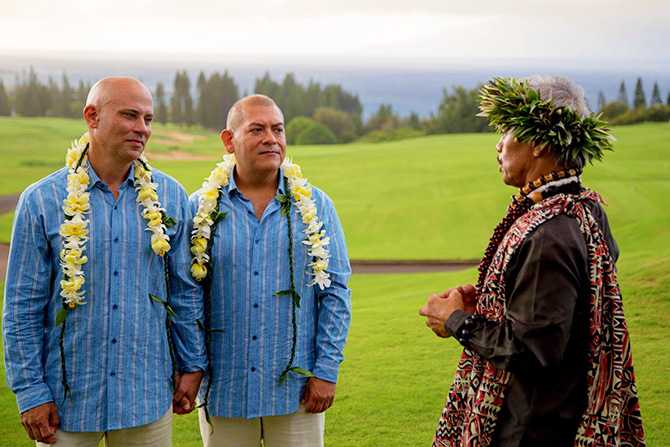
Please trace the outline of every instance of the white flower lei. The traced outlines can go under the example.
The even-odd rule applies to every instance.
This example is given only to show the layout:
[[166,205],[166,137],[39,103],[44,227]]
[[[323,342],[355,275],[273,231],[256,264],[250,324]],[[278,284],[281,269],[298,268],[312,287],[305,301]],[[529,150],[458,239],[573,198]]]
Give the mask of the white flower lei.
[[[305,231],[306,237],[302,244],[308,245],[308,255],[317,259],[308,265],[313,269],[309,274],[315,276],[308,286],[318,284],[322,290],[330,285],[329,275],[326,271],[330,256],[326,247],[330,243],[330,239],[322,229],[323,223],[318,219],[316,206],[314,201],[311,197],[312,192],[310,183],[302,175],[300,166],[293,163],[287,156],[281,164],[283,175],[287,178],[290,191],[295,201],[296,211],[300,213],[303,223],[307,225]],[[223,159],[211,173],[204,183],[198,199],[198,209],[193,220],[194,224],[191,239],[191,251],[193,256],[191,270],[191,275],[199,282],[207,276],[210,258],[207,250],[212,234],[212,226],[220,219],[216,213],[221,188],[229,184],[229,179],[236,162],[233,154],[225,154]]]
[[[60,254],[64,278],[61,282],[61,295],[64,305],[71,309],[78,305],[85,305],[82,287],[85,282],[82,266],[89,260],[84,254],[88,237],[88,222],[86,215],[90,209],[88,188],[90,181],[86,160],[90,136],[86,132],[80,139],[74,141],[66,156],[66,165],[70,171],[67,177],[67,195],[62,207],[65,214],[65,220],[60,228],[60,234],[63,238],[63,247]],[[156,191],[157,184],[152,181],[151,169],[144,155],[134,162],[134,176],[136,185],[137,201],[143,205],[142,215],[147,221],[148,230],[152,232],[151,247],[156,254],[163,256],[170,250],[169,237],[166,233],[166,226],[163,221],[165,209],[161,207]]]

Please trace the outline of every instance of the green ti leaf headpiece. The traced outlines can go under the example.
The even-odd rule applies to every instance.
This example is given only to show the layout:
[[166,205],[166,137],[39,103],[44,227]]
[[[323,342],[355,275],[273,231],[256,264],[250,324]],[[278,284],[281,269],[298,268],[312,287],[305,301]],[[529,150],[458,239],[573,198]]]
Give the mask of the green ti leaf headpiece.
[[582,157],[591,163],[595,160],[602,160],[604,150],[613,150],[612,143],[616,139],[610,135],[607,122],[600,120],[601,115],[592,114],[584,119],[568,107],[554,105],[553,99],[542,100],[539,92],[529,87],[526,82],[513,78],[495,78],[480,89],[480,112],[477,116],[487,117],[498,133],[513,132],[513,137],[524,143],[536,143],[543,149],[548,146],[561,162],[570,164]]

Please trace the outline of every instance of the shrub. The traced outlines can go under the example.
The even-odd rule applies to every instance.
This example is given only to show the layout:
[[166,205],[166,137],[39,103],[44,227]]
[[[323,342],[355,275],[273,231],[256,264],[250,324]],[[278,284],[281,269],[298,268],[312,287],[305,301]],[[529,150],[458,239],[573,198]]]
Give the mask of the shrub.
[[670,120],[670,106],[662,105],[654,106],[647,109],[641,108],[633,109],[629,110],[613,119],[609,122],[613,125],[624,125],[635,124],[647,121],[663,122]]
[[315,122],[312,119],[304,116],[299,116],[294,118],[290,121],[286,127],[286,134],[287,144],[296,144],[297,139],[300,134],[307,128]]
[[336,136],[338,143],[343,143],[355,140],[356,123],[352,117],[345,112],[328,107],[317,108],[313,116],[314,120],[327,126]]
[[336,144],[336,138],[333,132],[325,125],[317,122],[312,122],[298,134],[295,145],[308,145],[313,144],[317,145],[322,144]]
[[621,115],[630,109],[627,104],[619,101],[614,101],[605,105],[600,111],[603,115],[603,119],[607,120],[611,120]]
[[419,137],[425,135],[425,132],[408,127],[404,127],[391,132],[379,131],[371,132],[362,137],[358,142],[373,143],[377,143],[393,141]]

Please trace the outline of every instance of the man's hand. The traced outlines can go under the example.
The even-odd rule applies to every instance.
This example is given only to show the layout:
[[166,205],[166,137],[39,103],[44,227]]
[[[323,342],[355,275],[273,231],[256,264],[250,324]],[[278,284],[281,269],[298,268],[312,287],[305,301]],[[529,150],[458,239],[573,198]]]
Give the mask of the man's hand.
[[173,412],[177,414],[187,414],[193,411],[196,408],[195,401],[200,384],[204,373],[200,370],[192,373],[184,373],[176,376],[175,391],[173,398]]
[[336,384],[334,383],[322,380],[312,376],[307,383],[303,399],[302,399],[301,403],[306,404],[306,413],[320,413],[326,411],[333,403],[336,388]]
[[54,435],[60,422],[56,406],[53,402],[49,402],[36,407],[21,413],[21,422],[30,438],[31,439],[41,443],[52,444],[56,443],[56,439]]
[[476,288],[471,284],[465,284],[467,285],[457,287],[458,292],[461,294],[465,308],[464,307],[465,312],[472,314],[476,314],[476,306],[477,302],[476,297]]
[[436,335],[443,338],[447,338],[451,335],[444,329],[444,324],[452,313],[456,310],[463,310],[469,313],[475,313],[476,301],[476,289],[470,284],[452,289],[448,289],[438,294],[434,294],[430,296],[427,304],[419,309],[419,314],[423,316],[427,317],[426,325],[431,328]]

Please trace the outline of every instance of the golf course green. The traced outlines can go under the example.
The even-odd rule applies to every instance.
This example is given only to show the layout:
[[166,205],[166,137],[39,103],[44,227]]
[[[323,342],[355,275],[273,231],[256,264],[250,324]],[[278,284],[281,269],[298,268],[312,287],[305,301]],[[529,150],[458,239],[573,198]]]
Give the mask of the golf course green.
[[[344,228],[351,258],[357,260],[480,259],[495,225],[503,217],[511,195],[517,191],[501,182],[494,146],[499,137],[493,134],[455,134],[424,137],[388,143],[289,147],[287,151],[313,185],[327,192],[334,201]],[[332,447],[363,446],[429,446],[461,351],[457,341],[436,338],[418,314],[428,295],[459,284],[476,281],[476,268],[462,271],[424,274],[356,275],[351,278],[353,316],[334,405],[326,415],[326,445]],[[605,154],[604,162],[584,168],[583,184],[603,195],[613,232],[621,250],[618,271],[630,333],[647,446],[670,446],[670,236],[670,123],[650,123],[613,128],[615,152]],[[61,167],[70,142],[86,131],[84,121],[53,118],[1,118],[0,123],[0,196],[17,195],[29,185]],[[156,124],[147,149],[151,165],[179,179],[190,194],[196,190],[224,152],[217,133]],[[34,446],[22,428],[14,396],[6,384],[4,366],[0,363],[0,446]],[[196,414],[173,418],[173,446],[202,446]],[[0,243],[10,239],[12,213],[0,215]]]

